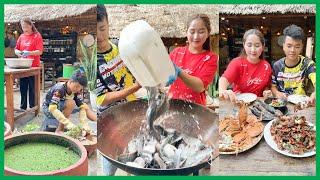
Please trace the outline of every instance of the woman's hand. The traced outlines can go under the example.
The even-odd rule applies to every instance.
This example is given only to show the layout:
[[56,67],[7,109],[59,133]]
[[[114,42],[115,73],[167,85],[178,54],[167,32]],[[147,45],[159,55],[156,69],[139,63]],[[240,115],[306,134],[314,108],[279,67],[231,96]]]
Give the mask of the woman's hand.
[[236,102],[236,94],[231,90],[223,90],[219,92],[219,97],[224,99],[227,100],[229,99],[231,102]]
[[22,51],[22,57],[26,57],[32,54],[31,53],[31,52],[26,50]]
[[263,93],[263,97],[266,98],[274,96],[273,95],[271,91],[272,90],[264,90]]
[[21,51],[17,49],[15,49],[15,53],[19,58],[22,57],[22,51]]
[[176,80],[180,74],[182,70],[176,65],[173,63],[175,71],[175,74],[174,75],[170,75],[168,81],[167,80],[166,86],[168,86],[172,84],[172,82],[173,84],[175,80],[176,82]]

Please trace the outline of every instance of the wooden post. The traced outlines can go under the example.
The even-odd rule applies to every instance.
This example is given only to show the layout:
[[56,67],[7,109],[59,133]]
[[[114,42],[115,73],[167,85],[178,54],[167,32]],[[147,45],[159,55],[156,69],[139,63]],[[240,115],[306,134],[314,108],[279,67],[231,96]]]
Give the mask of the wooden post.
[[41,86],[42,92],[45,92],[45,78],[44,65],[42,62],[40,68],[41,66],[41,83],[42,81]]
[[14,79],[12,74],[8,74],[10,75],[5,75],[6,87],[6,92],[7,110],[7,121],[10,125],[13,131],[14,127],[14,109],[13,88],[13,83]]
[[35,75],[35,100],[37,108],[35,111],[35,115],[38,115],[40,111],[40,73],[41,69],[36,70],[39,72]]

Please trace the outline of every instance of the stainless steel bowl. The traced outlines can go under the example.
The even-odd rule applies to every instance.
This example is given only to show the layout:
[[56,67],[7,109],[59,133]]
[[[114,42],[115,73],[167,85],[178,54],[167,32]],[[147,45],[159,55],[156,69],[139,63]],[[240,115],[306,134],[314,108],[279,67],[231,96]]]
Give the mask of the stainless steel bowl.
[[5,58],[6,65],[11,68],[30,68],[32,64],[33,60],[34,59],[24,58]]

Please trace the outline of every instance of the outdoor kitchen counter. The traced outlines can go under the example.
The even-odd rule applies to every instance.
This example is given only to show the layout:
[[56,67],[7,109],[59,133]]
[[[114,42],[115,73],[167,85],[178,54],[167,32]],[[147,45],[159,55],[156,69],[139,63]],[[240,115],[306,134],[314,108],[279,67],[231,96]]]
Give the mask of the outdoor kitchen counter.
[[[35,67],[27,69],[12,69],[8,67],[5,66],[4,70],[5,74],[6,88],[6,100],[7,102],[6,107],[7,111],[6,116],[7,121],[10,125],[13,130],[14,128],[14,120],[15,120],[23,116],[28,112],[30,111],[34,111],[36,116],[39,112],[40,108],[40,79],[41,67]],[[31,76],[35,76],[35,107],[32,108],[22,113],[17,116],[14,116],[14,106],[13,87],[14,79],[22,78],[24,77],[28,77]]]
[[[240,153],[237,155],[219,155],[219,170],[213,174],[216,175],[316,175],[316,161],[315,156],[304,158],[294,158],[283,155],[277,152],[270,147],[266,142],[263,137],[260,142],[255,146],[247,151]],[[219,114],[219,119],[221,119],[227,115],[232,114],[233,105],[228,101],[220,101]],[[315,124],[316,117],[315,116],[315,107],[312,107],[296,112],[297,115],[301,115],[305,116],[308,121]],[[290,102],[288,105],[289,113],[293,114],[293,106]],[[263,121],[265,126],[269,121]],[[248,114],[251,114],[250,109]]]

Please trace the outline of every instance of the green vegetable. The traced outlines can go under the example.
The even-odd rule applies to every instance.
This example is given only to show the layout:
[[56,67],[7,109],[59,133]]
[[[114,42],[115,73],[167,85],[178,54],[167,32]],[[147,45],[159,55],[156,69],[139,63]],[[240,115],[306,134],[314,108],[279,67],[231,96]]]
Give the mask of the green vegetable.
[[76,139],[82,136],[82,130],[80,126],[77,126],[73,128],[66,132],[66,135]]
[[24,132],[31,132],[37,130],[41,129],[40,128],[40,126],[38,124],[34,123],[29,123],[31,124],[27,124],[22,130]]

